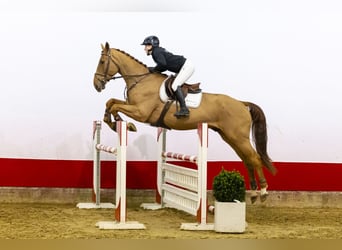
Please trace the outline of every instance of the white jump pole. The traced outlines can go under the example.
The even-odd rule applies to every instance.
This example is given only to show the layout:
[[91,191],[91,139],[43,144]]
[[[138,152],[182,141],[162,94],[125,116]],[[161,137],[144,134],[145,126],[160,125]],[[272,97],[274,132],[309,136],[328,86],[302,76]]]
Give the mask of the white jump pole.
[[116,154],[116,148],[111,147],[107,147],[101,144],[100,145],[101,129],[101,121],[94,121],[93,124],[93,177],[92,200],[94,202],[88,203],[77,203],[77,207],[81,209],[86,209],[109,208],[115,208],[115,205],[111,203],[101,203],[101,169],[100,152],[103,151],[114,154]]
[[[135,221],[126,222],[126,164],[127,158],[126,154],[127,148],[127,122],[123,121],[116,121],[117,129],[117,147],[106,146],[100,143],[101,121],[94,121],[93,144],[94,151],[93,168],[93,203],[78,203],[76,207],[83,208],[115,208],[115,221],[101,221],[96,223],[96,226],[102,229],[145,229],[144,225]],[[100,188],[101,166],[100,153],[101,151],[116,155],[116,200],[115,198],[116,205],[109,203],[100,203]]]
[[[141,206],[146,209],[159,209],[165,207],[173,207],[197,216],[197,223],[182,223],[181,229],[186,230],[213,230],[213,224],[207,223],[207,159],[208,137],[208,125],[205,123],[199,124],[197,130],[199,138],[198,156],[192,156],[176,153],[166,152],[166,130],[164,129],[158,128],[158,157],[157,180],[156,203],[143,203]],[[166,159],[172,159],[183,160],[195,163],[197,166],[197,170],[190,169],[165,162],[168,160]]]
[[[126,221],[126,163],[127,159],[126,155],[127,147],[127,122],[123,121],[116,121],[118,137],[116,152],[117,153],[116,170],[116,199],[115,216],[115,221],[101,221],[96,223],[96,226],[102,229],[110,229],[114,230],[119,229],[145,229],[145,225],[135,221]],[[104,147],[106,152],[114,153],[115,149],[108,147]]]

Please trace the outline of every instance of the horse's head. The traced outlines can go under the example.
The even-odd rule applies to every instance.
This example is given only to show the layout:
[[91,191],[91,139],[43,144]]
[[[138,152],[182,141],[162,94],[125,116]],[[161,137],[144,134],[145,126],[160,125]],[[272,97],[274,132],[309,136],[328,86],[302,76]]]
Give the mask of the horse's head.
[[93,82],[95,89],[99,92],[100,92],[104,89],[106,84],[119,70],[118,66],[113,62],[111,55],[111,50],[109,45],[107,41],[104,47],[101,43],[102,49],[101,55],[97,68],[96,73],[95,73]]

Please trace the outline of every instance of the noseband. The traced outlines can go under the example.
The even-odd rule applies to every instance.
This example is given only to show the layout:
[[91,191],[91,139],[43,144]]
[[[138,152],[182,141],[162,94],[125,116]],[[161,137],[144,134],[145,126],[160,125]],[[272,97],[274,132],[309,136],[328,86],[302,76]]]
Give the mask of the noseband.
[[[110,75],[108,78],[108,73],[110,64],[110,60],[117,66],[118,66],[111,57],[110,52],[110,50],[109,49],[107,54],[106,54],[102,52],[101,55],[102,56],[107,56],[107,63],[106,68],[104,74],[97,72],[95,74],[96,79],[101,83],[102,87],[103,90],[105,85],[108,81],[112,80],[112,78]],[[97,76],[103,77],[101,78],[103,79],[98,78]]]

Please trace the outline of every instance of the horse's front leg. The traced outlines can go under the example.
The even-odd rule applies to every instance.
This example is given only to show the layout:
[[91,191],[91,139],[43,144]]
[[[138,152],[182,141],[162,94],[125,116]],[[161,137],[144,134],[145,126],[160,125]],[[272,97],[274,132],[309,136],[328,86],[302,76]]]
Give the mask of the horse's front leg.
[[125,101],[120,100],[112,98],[108,100],[106,104],[106,107],[103,120],[112,130],[116,132],[116,121],[120,121],[123,119],[118,115],[120,114],[113,114],[114,119],[114,123],[112,120],[112,118],[111,107],[116,104],[125,104]]
[[[136,107],[137,106],[130,105],[123,101],[115,99],[110,99],[106,104],[106,108],[104,117],[104,121],[107,123],[109,127],[115,131],[116,131],[116,121],[122,121],[122,119],[118,113],[119,112],[121,112],[130,117],[136,120],[138,119],[133,115],[139,111]],[[127,126],[129,131],[137,132],[136,126],[133,123],[129,122],[128,122]],[[114,118],[115,122],[112,122],[112,115]]]

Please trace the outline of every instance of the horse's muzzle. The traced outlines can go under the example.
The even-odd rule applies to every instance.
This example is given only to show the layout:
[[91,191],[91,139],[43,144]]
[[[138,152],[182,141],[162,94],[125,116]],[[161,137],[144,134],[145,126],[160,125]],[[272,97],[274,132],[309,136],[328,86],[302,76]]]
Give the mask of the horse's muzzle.
[[101,92],[104,88],[105,90],[105,83],[106,85],[105,81],[98,81],[95,83],[94,81],[94,88],[99,92]]

